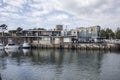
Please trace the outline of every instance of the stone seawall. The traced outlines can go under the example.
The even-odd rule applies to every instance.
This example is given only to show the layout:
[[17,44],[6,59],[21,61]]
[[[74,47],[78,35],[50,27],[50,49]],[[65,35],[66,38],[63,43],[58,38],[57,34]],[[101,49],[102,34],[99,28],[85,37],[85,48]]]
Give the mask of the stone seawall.
[[78,44],[58,44],[60,45],[56,44],[58,45],[52,44],[47,44],[49,45],[45,44],[31,44],[32,48],[44,48],[42,49],[46,48],[59,49],[75,49],[88,50],[119,50],[120,49],[120,45],[116,44],[112,44],[104,43],[100,44],[102,43],[80,43]]

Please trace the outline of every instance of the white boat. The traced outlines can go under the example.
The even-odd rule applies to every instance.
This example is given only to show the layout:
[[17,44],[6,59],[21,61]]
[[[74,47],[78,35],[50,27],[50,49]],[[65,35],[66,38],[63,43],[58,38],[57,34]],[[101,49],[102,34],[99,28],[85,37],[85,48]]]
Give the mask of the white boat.
[[3,50],[4,48],[4,46],[1,42],[0,44],[0,50]]
[[19,49],[19,46],[14,44],[10,44],[8,43],[5,47],[5,49]]
[[31,47],[29,43],[28,42],[24,42],[22,46],[22,49],[30,49]]
[[17,45],[12,42],[12,40],[9,40],[8,44],[5,46],[5,49],[19,49],[20,46]]

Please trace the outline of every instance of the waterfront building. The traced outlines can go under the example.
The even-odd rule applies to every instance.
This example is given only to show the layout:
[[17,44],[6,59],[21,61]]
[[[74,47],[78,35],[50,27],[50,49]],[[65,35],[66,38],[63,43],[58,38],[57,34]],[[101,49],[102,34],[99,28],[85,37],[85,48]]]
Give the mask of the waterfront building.
[[69,31],[65,29],[66,30],[62,30],[61,32],[61,36],[71,36],[71,31]]
[[55,38],[54,43],[55,44],[69,44],[70,42],[70,45],[73,41],[73,39],[77,36],[55,36],[57,37],[53,37]]
[[9,32],[10,36],[17,36],[17,33],[16,35],[17,31],[15,30],[10,30]]
[[56,25],[56,28],[54,29],[49,30],[42,28],[30,29],[26,30],[22,30],[21,33],[19,33],[18,35],[17,30],[10,30],[9,33],[11,36],[16,36],[16,37],[18,36],[26,39],[24,39],[24,40],[37,44],[37,43],[42,44],[58,44],[65,43],[80,42],[95,41],[99,38],[100,30],[100,26],[94,26],[88,27],[84,28],[86,27],[82,27],[75,29],[73,29],[68,31],[67,29],[63,29],[63,25]]
[[60,36],[61,35],[61,31],[59,30],[25,30],[23,31],[25,34],[25,36],[33,36],[34,38],[33,37],[33,42],[39,42],[41,44],[49,44],[54,43],[52,42],[56,39],[53,37],[57,36]]
[[99,36],[100,32],[100,26],[96,25],[98,26],[85,27],[81,27],[76,29],[71,30],[71,35],[73,36],[77,36],[75,37],[79,40],[77,41],[84,42],[90,42],[94,41],[92,42],[96,41],[95,42],[99,39],[97,38],[100,38],[100,34]]
[[0,37],[4,36],[8,36],[10,35],[6,32],[4,32],[4,35],[1,31],[0,33]]
[[24,40],[28,41],[26,42],[31,42],[37,44],[35,43],[46,44],[53,44],[55,40],[56,35],[57,36],[61,36],[61,31],[63,30],[63,26],[61,25],[57,25],[55,29],[45,30],[47,29],[41,28],[37,28],[33,29],[23,30],[21,31],[22,33],[18,35],[17,30],[10,30],[9,32],[10,36],[15,37],[19,37],[17,36],[24,38]]

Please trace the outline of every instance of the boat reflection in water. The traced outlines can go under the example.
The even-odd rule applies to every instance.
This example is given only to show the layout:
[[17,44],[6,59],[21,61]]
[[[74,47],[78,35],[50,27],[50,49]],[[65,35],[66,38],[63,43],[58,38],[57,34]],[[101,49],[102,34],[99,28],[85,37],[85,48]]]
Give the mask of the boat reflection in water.
[[19,51],[19,49],[5,49],[5,52],[9,54],[10,53],[15,53]]
[[0,50],[3,50],[4,49],[4,45],[0,42]]
[[4,50],[0,50],[0,56],[3,56],[4,54]]
[[22,50],[24,54],[25,55],[29,54],[31,49],[22,49]]
[[11,54],[19,53],[20,51],[20,50],[16,48],[17,49],[5,49],[5,51],[8,55],[9,56],[13,55]]

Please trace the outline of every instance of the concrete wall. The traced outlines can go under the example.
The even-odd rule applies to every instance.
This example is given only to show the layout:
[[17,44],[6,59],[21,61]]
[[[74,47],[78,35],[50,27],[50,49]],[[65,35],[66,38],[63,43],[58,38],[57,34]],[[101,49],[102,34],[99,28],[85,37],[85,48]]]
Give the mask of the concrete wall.
[[62,43],[61,42],[61,39],[59,38],[55,38],[55,42],[53,43],[58,44]]
[[63,42],[68,43],[68,42],[72,42],[72,39],[70,38],[63,38]]
[[40,44],[47,45],[51,45],[51,42],[50,41],[40,40],[39,41],[35,40],[34,39],[33,44]]

